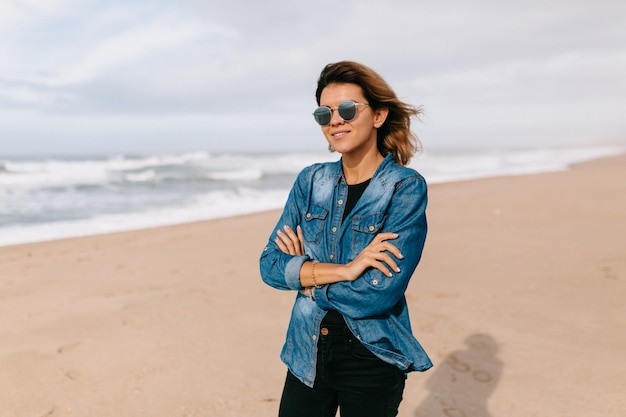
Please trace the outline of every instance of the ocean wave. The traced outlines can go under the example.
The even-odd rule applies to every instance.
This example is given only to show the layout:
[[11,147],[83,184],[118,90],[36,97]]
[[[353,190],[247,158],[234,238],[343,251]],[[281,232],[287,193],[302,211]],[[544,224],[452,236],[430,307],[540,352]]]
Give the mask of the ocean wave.
[[437,183],[466,180],[499,176],[522,175],[545,172],[564,170],[573,164],[625,152],[625,147],[594,147],[590,148],[538,149],[533,150],[472,153],[462,154],[458,153],[444,154],[433,154],[425,153],[412,160],[410,166],[420,172],[430,184]]
[[155,155],[140,157],[119,156],[111,157],[103,161],[98,161],[102,166],[103,169],[113,171],[128,171],[167,166],[178,166],[210,160],[212,154],[202,151],[179,154],[171,154]]
[[263,171],[259,169],[243,169],[239,170],[219,171],[212,172],[207,174],[207,178],[215,180],[228,181],[252,181],[261,179],[263,176]]
[[6,172],[0,173],[0,186],[4,187],[25,188],[39,188],[60,187],[81,184],[101,184],[108,181],[108,177],[106,171],[99,169],[94,169],[94,165],[89,162],[44,161],[46,162],[5,162]]
[[223,181],[252,181],[261,179],[266,175],[286,174],[294,175],[307,165],[320,160],[320,155],[302,154],[268,154],[264,155],[244,154],[211,154],[207,152],[191,152],[180,154],[170,154],[135,157],[121,155],[98,159],[72,160],[51,159],[43,160],[3,161],[0,173],[0,187],[38,189],[101,185],[123,182],[144,182],[172,180],[184,181],[209,179]]
[[[134,229],[235,215],[282,207],[295,177],[302,168],[316,162],[337,160],[340,155],[324,153],[238,154],[210,154],[206,152],[136,157],[120,156],[78,160],[0,160],[0,205],[0,245]],[[544,149],[517,151],[461,153],[425,153],[413,159],[410,166],[418,170],[430,184],[497,176],[516,175],[562,170],[573,164],[626,151],[624,147],[600,147],[569,149]]]
[[141,171],[128,173],[124,175],[124,180],[131,182],[144,182],[153,181],[156,177],[156,172],[152,169],[149,169]]
[[195,195],[183,201],[180,205],[149,209],[126,213],[103,214],[81,219],[50,222],[38,224],[25,224],[8,226],[0,229],[0,246],[64,238],[140,229],[145,228],[178,224],[190,222],[252,213],[261,211],[281,208],[287,198],[288,190],[269,190],[261,191],[250,188],[239,188],[231,190],[216,191]]

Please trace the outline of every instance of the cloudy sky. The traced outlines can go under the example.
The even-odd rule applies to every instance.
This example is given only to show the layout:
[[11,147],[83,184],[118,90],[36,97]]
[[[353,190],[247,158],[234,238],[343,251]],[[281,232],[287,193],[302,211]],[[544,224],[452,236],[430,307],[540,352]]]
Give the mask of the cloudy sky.
[[626,143],[626,2],[622,0],[427,1],[413,0],[370,1],[218,0],[0,0],[0,155],[130,152],[322,150],[325,142],[311,116],[316,78],[324,64],[346,58],[363,62],[381,73],[404,100],[425,107],[425,118],[414,127],[427,149],[471,149]]

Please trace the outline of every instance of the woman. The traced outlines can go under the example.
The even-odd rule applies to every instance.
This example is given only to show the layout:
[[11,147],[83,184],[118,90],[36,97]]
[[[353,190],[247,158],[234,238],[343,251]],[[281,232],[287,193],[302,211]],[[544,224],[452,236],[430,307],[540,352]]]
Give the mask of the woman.
[[341,153],[340,161],[310,165],[298,175],[278,224],[261,256],[260,267],[263,281],[277,289],[298,291],[281,357],[288,369],[279,412],[279,417],[334,417],[339,407],[342,417],[377,417],[396,416],[402,397],[406,374],[411,371],[424,371],[433,365],[412,333],[404,293],[421,256],[427,228],[425,214],[427,199],[425,180],[415,170],[405,167],[417,146],[417,140],[410,130],[410,118],[419,114],[419,109],[401,102],[385,81],[374,70],[354,62],[345,61],[326,65],[319,77],[316,96],[318,107],[313,114],[329,144],[329,149]]

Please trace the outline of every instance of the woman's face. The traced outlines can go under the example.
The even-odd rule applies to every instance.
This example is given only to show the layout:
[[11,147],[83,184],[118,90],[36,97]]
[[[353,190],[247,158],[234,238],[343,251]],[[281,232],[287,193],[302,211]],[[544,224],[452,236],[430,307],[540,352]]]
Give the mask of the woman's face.
[[339,115],[336,108],[342,102],[349,100],[359,103],[367,103],[361,88],[357,84],[337,83],[331,83],[323,89],[320,98],[320,106],[327,106],[333,109],[330,124],[322,127],[322,131],[330,145],[338,152],[345,156],[352,154],[357,155],[363,155],[376,147],[377,128],[383,123],[387,113],[386,108],[374,112],[370,106],[357,106],[357,114],[351,121],[344,121]]

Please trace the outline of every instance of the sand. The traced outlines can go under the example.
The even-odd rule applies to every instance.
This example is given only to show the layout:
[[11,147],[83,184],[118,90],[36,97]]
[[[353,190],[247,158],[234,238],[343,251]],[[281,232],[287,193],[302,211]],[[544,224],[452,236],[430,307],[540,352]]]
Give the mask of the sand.
[[[109,417],[240,416],[275,417],[286,368],[278,359],[294,294],[266,287],[259,278],[258,257],[280,213],[272,212],[152,229],[5,247],[0,248],[0,417],[88,416]],[[436,364],[429,372],[410,374],[399,415],[403,417],[551,416],[560,417],[622,416],[626,407],[626,154],[582,164],[568,171],[432,185],[428,213],[430,228],[424,255],[407,293],[415,333]]]

